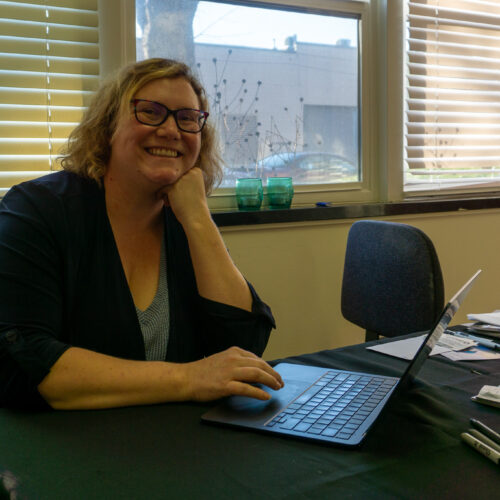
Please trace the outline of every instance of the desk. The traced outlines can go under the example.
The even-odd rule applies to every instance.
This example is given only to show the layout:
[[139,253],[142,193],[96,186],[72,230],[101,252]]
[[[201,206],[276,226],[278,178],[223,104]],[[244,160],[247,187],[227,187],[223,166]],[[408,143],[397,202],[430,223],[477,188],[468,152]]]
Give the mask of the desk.
[[[18,498],[55,499],[222,499],[397,498],[482,499],[497,498],[500,485],[500,470],[495,464],[461,442],[458,434],[469,427],[468,419],[473,416],[492,426],[499,427],[500,413],[498,409],[473,403],[470,399],[484,384],[497,385],[500,381],[500,361],[457,363],[435,356],[427,361],[411,391],[387,412],[360,449],[350,450],[246,431],[212,426],[200,423],[200,416],[210,405],[191,403],[95,411],[27,412],[0,409],[0,470],[9,470],[19,481]],[[407,365],[404,361],[364,349],[368,343],[291,358],[287,361],[399,376]],[[483,374],[472,373],[471,368]]]

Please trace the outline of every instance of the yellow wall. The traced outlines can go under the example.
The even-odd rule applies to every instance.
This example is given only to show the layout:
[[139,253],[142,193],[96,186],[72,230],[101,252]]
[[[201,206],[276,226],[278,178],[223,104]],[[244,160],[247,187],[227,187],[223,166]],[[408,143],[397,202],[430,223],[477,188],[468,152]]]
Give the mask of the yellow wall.
[[[340,309],[340,296],[345,248],[348,231],[354,220],[228,227],[221,230],[233,259],[249,281],[253,283],[262,299],[271,306],[277,323],[264,355],[267,360],[362,342],[365,332],[343,319]],[[500,307],[500,210],[485,210],[384,218],[413,225],[423,230],[433,241],[440,260],[444,278],[446,300],[478,269],[482,268],[483,272],[452,323],[465,322],[467,313],[491,311]]]

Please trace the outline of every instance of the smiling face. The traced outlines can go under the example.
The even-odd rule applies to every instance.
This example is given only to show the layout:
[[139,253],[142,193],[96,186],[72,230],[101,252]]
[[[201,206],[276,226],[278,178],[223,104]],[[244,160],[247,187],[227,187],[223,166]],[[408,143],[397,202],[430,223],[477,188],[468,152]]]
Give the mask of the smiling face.
[[[120,117],[111,144],[111,155],[104,183],[117,182],[123,186],[127,185],[134,189],[143,188],[149,191],[156,191],[167,185],[175,183],[180,177],[194,166],[199,156],[201,145],[201,134],[185,132],[179,130],[172,115],[160,126],[152,126],[139,123],[135,117],[133,107],[131,104],[129,111]],[[133,97],[158,102],[172,110],[183,108],[199,109],[200,103],[191,85],[183,77],[170,79],[164,78],[151,81],[142,87]]]

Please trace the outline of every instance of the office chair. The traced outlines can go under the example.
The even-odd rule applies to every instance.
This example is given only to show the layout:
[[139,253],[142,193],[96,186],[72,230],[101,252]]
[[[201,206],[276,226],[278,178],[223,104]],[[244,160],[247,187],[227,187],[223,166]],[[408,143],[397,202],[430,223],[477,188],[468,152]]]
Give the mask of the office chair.
[[420,230],[412,226],[401,223],[363,220],[353,223],[348,235],[341,296],[341,308],[343,317],[366,330],[366,341],[378,339],[379,336],[392,337],[431,329],[441,312],[444,302],[444,287],[440,264],[434,247],[430,239]]

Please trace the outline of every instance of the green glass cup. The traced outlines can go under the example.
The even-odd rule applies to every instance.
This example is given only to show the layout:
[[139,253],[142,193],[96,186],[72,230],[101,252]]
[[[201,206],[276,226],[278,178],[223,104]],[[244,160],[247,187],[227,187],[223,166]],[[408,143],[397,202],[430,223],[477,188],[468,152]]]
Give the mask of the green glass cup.
[[294,193],[293,183],[291,177],[269,177],[267,180],[267,192],[270,209],[286,209],[290,208]]
[[239,210],[246,211],[252,211],[259,210],[262,204],[263,196],[263,192],[262,179],[258,178],[241,178],[236,180],[236,197]]

